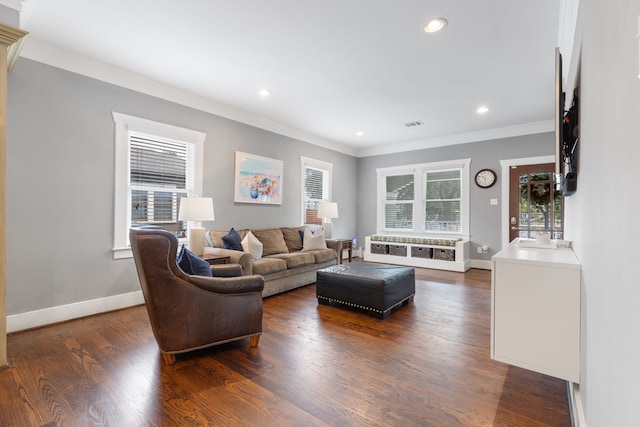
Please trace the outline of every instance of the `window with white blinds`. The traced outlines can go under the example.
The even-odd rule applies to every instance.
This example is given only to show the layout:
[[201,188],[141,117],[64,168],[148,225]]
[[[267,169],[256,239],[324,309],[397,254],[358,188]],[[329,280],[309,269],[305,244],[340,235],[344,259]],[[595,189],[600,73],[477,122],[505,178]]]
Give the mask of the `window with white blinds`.
[[468,234],[469,178],[468,174],[470,159],[457,160],[378,169],[378,232],[449,234],[464,235]]
[[322,224],[322,219],[317,217],[318,205],[323,202],[331,201],[331,196],[332,164],[317,160],[304,157],[301,157],[303,190],[302,199],[303,203],[302,210],[303,213],[302,218],[302,224]]
[[424,173],[425,208],[425,230],[430,231],[457,232],[461,232],[461,203],[462,183],[461,181],[462,169],[453,169],[455,170],[436,171],[432,171]]
[[162,227],[181,237],[186,225],[177,220],[178,216],[180,198],[189,196],[202,195],[203,150],[205,133],[113,112],[113,116],[116,127],[115,149],[116,157],[115,169],[114,232],[114,258],[131,257],[128,238],[129,228],[137,226],[150,225]]
[[385,194],[384,217],[384,229],[413,230],[414,181],[414,173],[409,174],[385,176]]
[[179,222],[177,218],[180,198],[194,194],[195,148],[193,144],[184,142],[163,140],[159,138],[140,134],[130,133],[129,139],[130,155],[130,172],[131,226],[148,225],[155,225],[166,229],[181,237],[186,229],[186,223]]

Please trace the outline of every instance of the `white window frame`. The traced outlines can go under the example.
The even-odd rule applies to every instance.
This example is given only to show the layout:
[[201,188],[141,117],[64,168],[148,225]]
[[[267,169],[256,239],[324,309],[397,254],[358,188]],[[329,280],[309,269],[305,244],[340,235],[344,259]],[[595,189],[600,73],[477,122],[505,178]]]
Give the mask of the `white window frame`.
[[[469,170],[471,159],[459,159],[455,160],[381,168],[376,169],[377,177],[377,233],[384,234],[421,234],[451,236],[458,236],[469,239],[469,196],[470,192],[469,181]],[[450,170],[452,169],[461,169],[461,195],[460,206],[461,212],[460,219],[461,232],[440,231],[425,231],[425,212],[424,173],[436,171]],[[386,195],[386,176],[414,174],[413,228],[414,229],[386,229],[384,219]]]
[[[417,198],[416,192],[419,187],[416,183],[416,170],[411,168],[399,170],[392,169],[379,175],[378,184],[380,197],[379,200],[379,209],[380,215],[378,218],[378,230],[382,229],[386,231],[401,232],[399,233],[405,232],[409,233],[414,231],[416,224],[416,208],[415,206]],[[395,176],[404,176],[412,175],[414,182],[414,195],[412,200],[399,200],[391,202],[387,198],[388,191],[387,186],[387,178]],[[390,204],[409,204],[410,202],[412,209],[412,228],[385,228],[386,221],[385,220],[386,206]]]
[[311,168],[321,170],[327,173],[326,178],[323,182],[323,193],[326,197],[325,201],[329,202],[332,201],[332,174],[333,164],[328,162],[302,156],[300,156],[301,162],[301,224],[305,224],[306,220],[305,212],[305,168]]
[[129,183],[130,168],[129,147],[130,132],[152,135],[161,139],[165,139],[193,144],[195,149],[195,174],[193,186],[194,191],[193,196],[202,195],[203,181],[203,158],[205,133],[123,114],[116,112],[112,112],[115,125],[115,173],[114,182],[115,186],[114,193],[115,197],[114,204],[114,224],[113,259],[131,258],[132,254],[129,242],[128,235],[131,222],[130,188]]

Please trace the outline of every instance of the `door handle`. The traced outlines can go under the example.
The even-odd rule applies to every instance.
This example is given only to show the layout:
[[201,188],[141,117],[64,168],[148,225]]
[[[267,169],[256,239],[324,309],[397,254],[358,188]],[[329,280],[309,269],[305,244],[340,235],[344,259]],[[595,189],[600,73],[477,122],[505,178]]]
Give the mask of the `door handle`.
[[519,230],[519,227],[512,226],[511,229],[512,230]]

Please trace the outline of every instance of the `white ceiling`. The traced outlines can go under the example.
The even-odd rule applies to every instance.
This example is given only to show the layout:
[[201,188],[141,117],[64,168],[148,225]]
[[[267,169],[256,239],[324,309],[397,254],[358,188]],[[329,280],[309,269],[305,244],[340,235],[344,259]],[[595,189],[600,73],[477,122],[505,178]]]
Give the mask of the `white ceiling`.
[[[266,123],[265,128],[276,127],[304,136],[300,139],[329,141],[359,155],[436,145],[553,130],[554,98],[554,50],[558,42],[559,0],[486,0],[478,1],[426,0],[181,0],[25,0],[22,7],[21,27],[30,32],[29,38],[115,67],[228,107],[237,117],[258,117]],[[421,28],[430,18],[445,17],[449,24],[441,33],[425,34]],[[256,93],[265,87],[273,94],[264,100]],[[487,104],[490,113],[477,115],[476,108]],[[408,128],[403,123],[421,121],[425,124]]]

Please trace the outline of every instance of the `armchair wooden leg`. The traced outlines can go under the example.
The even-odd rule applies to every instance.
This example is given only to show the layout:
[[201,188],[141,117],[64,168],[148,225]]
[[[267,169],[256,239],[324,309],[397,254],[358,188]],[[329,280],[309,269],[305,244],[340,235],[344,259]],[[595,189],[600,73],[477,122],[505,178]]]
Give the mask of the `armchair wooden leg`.
[[173,365],[175,362],[176,361],[175,356],[176,355],[162,352],[162,358],[164,362],[170,365]]
[[258,346],[259,338],[260,340],[260,335],[255,335],[250,337],[250,343],[251,347],[256,347]]

